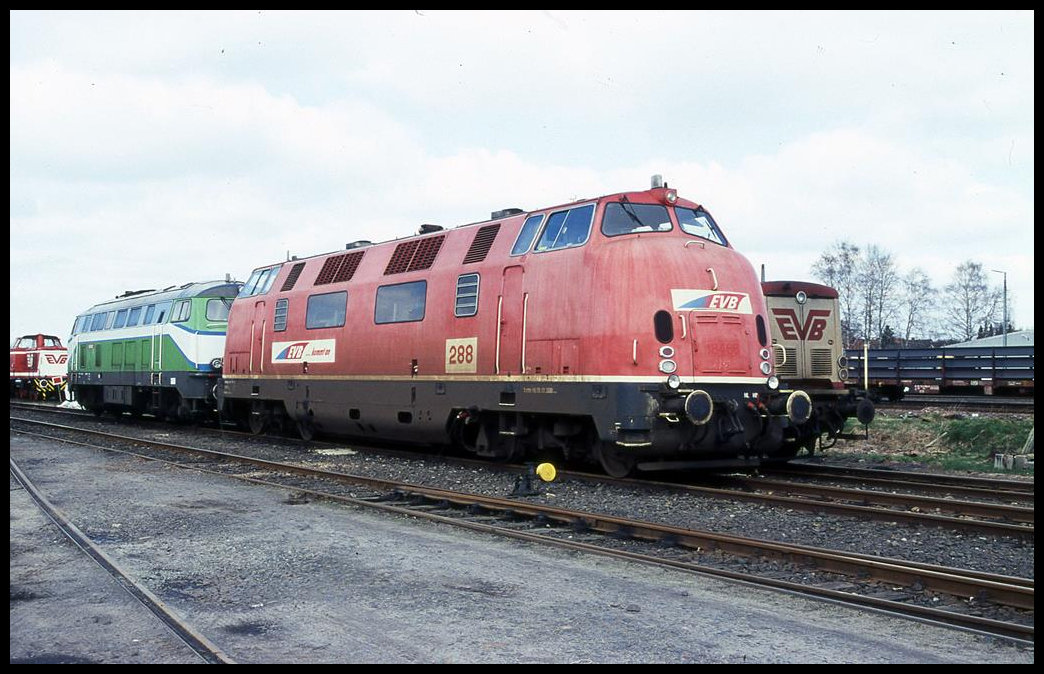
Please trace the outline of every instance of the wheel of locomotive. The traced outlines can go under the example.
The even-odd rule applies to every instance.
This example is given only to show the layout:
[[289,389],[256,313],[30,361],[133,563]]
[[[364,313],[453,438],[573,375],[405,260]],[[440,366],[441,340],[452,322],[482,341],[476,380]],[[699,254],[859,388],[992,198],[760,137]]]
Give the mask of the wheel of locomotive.
[[262,403],[255,402],[248,416],[248,427],[251,433],[255,435],[260,435],[265,433],[269,427],[270,419],[269,413]]
[[618,448],[614,443],[601,441],[595,445],[595,453],[604,471],[610,476],[616,478],[626,477],[632,473],[637,462],[637,458]]

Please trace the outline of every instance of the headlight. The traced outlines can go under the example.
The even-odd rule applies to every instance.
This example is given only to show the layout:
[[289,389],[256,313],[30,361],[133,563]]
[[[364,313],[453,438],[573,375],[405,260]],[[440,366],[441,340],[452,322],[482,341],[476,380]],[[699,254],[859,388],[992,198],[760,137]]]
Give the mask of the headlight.
[[767,378],[766,384],[770,390],[777,390],[780,384],[777,375],[772,375]]
[[770,356],[770,351],[766,348],[762,348],[759,353],[760,357],[764,360],[769,360]]
[[213,369],[218,370],[222,368],[223,364],[223,358],[215,358],[210,361],[210,365]]
[[838,371],[838,376],[841,381],[844,381],[848,379],[849,374],[847,370],[848,369],[842,368]]
[[677,389],[680,387],[681,381],[679,376],[675,374],[670,374],[667,379],[667,384],[669,388],[673,389]]
[[677,368],[677,365],[675,361],[669,359],[665,359],[660,362],[659,367],[660,371],[666,374],[670,374],[675,372]]
[[675,352],[674,348],[670,346],[666,345],[659,348],[659,354],[661,358],[672,358]]
[[799,305],[803,305],[807,300],[807,294],[803,291],[798,291],[795,297],[796,301]]
[[847,358],[843,353],[842,355],[838,357],[837,362],[839,367],[842,368],[846,368],[847,366]]
[[760,363],[760,368],[763,374],[769,374],[771,371],[771,365],[768,361],[764,361]]

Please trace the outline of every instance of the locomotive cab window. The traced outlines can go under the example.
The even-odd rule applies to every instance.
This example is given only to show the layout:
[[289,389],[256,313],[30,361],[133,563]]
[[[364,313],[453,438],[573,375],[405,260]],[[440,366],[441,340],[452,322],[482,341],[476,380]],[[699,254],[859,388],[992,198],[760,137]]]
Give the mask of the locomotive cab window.
[[579,207],[552,213],[548,218],[542,234],[535,248],[535,252],[541,252],[582,245],[588,238],[594,211],[594,204],[588,204]]
[[238,297],[246,297],[263,294],[268,292],[282,265],[278,266],[259,270],[255,270],[247,281],[243,286]]
[[171,318],[171,322],[183,322],[189,319],[191,311],[191,304],[189,300],[182,300],[175,303]]
[[215,298],[207,301],[206,310],[206,319],[210,322],[227,322],[232,301],[228,298]]
[[676,213],[681,229],[688,234],[712,241],[723,246],[727,245],[725,238],[709,213],[701,207],[694,209],[682,207],[676,207]]
[[512,248],[510,255],[515,256],[521,255],[527,252],[530,248],[544,218],[544,214],[537,214],[527,218],[519,233],[515,243]]
[[615,236],[627,234],[649,232],[663,232],[672,230],[670,218],[666,207],[658,204],[638,204],[627,202],[614,202],[606,204],[604,211],[601,230],[606,236]]
[[412,282],[378,287],[376,296],[375,309],[375,323],[380,324],[419,321],[424,319],[426,302],[426,281]]
[[306,315],[306,328],[310,329],[336,327],[345,326],[347,291],[336,292],[309,296],[307,300]]

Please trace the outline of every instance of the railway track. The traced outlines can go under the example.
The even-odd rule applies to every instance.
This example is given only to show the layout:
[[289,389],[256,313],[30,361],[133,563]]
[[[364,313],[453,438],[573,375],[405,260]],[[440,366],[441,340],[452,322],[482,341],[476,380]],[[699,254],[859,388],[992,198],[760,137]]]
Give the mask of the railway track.
[[928,620],[1022,640],[1033,641],[1033,580],[792,544],[788,544],[550,506],[519,499],[469,493],[350,474],[206,449],[118,436],[106,432],[66,429],[36,422],[37,427],[50,427],[49,434],[71,433],[80,437],[89,434],[108,444],[119,443],[123,452],[250,481],[282,486],[302,498],[324,498],[399,514],[435,520],[486,532],[713,575]]
[[[788,467],[774,468],[766,475],[744,476],[736,473],[724,476],[681,474],[671,481],[660,481],[657,476],[621,479],[581,472],[565,471],[563,476],[590,482],[681,490],[697,496],[745,500],[811,512],[824,512],[889,521],[902,521],[993,535],[1012,535],[1031,539],[1034,535],[1034,516],[1032,483],[1011,480],[933,475],[820,467],[816,471],[800,463]],[[453,461],[487,470],[522,471],[524,466],[496,464],[478,460],[457,458]],[[846,481],[854,486],[835,486]],[[395,453],[386,449],[373,449],[380,452]],[[777,476],[790,477],[782,481]]]

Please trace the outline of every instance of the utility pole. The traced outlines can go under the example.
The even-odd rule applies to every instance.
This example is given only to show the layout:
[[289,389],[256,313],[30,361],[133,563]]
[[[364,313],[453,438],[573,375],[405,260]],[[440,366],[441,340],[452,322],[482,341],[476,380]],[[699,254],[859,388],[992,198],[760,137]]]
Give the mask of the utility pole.
[[999,273],[1003,275],[1003,316],[1002,331],[1003,339],[1002,343],[1005,348],[1007,345],[1007,326],[1008,322],[1007,301],[1007,283],[1006,281],[1007,275],[1006,271],[992,270],[995,273]]

